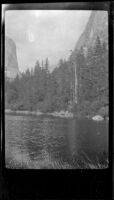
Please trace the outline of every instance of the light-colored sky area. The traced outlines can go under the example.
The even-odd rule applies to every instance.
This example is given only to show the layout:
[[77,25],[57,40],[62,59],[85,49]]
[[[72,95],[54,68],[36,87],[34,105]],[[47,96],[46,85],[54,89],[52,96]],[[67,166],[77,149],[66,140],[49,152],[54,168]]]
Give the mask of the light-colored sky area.
[[65,10],[34,10],[26,11],[19,10],[15,11],[11,10],[5,12],[5,34],[14,40],[16,44],[17,50],[17,55],[19,67],[20,71],[24,71],[28,68],[34,67],[37,59],[41,62],[41,60],[47,58],[48,56],[51,67],[51,70],[57,65],[60,58],[68,58],[71,49],[73,50],[80,35],[82,33],[89,18],[91,11],[87,11]]

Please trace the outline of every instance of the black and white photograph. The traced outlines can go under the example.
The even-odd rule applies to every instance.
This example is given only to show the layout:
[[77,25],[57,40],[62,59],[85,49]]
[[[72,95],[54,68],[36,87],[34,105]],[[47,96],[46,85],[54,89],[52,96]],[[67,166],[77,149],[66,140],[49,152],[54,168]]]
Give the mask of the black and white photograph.
[[107,169],[109,166],[109,78],[109,66],[108,18],[108,11],[104,10],[41,10],[5,10],[5,34],[4,38],[5,46],[4,50],[5,58],[5,67],[4,65],[5,75],[5,165],[7,169],[64,169]]

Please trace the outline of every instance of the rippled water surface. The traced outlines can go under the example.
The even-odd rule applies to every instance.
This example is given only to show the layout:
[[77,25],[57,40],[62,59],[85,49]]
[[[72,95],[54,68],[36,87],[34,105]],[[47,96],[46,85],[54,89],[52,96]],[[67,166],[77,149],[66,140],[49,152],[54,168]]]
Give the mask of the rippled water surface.
[[5,115],[5,149],[6,167],[11,168],[19,168],[42,169],[66,169],[89,168],[104,168],[108,167],[108,121],[96,122],[91,120],[85,119],[65,119],[57,118],[46,116],[29,116],[15,115]]

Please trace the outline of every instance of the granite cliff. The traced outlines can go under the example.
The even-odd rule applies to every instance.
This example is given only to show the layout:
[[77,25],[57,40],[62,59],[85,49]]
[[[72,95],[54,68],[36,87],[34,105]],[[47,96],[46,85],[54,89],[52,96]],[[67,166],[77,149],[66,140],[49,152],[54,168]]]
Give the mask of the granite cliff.
[[17,58],[16,45],[14,41],[10,38],[6,36],[5,39],[5,73],[6,77],[10,78],[11,79],[15,78],[18,73],[19,75],[19,70]]
[[89,47],[94,46],[96,39],[99,35],[101,42],[104,42],[105,41],[108,47],[108,12],[106,11],[92,11],[91,15],[90,16],[87,24],[84,31],[81,35],[79,39],[76,44],[75,51],[79,50],[82,47],[88,48]]

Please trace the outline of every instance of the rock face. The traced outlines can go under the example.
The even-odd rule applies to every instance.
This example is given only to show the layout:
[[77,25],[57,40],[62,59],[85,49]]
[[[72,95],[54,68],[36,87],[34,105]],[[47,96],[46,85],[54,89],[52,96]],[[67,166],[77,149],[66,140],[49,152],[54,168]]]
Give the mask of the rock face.
[[92,11],[92,12],[89,19],[85,29],[83,33],[81,35],[77,43],[76,44],[75,51],[79,50],[82,47],[89,48],[87,47],[94,46],[94,44],[96,40],[97,36],[99,36],[101,40],[101,42],[105,41],[107,44],[108,47],[108,12],[106,11]]
[[103,116],[97,115],[91,118],[94,120],[97,121],[101,121],[105,118],[101,117]]
[[17,58],[16,49],[16,45],[14,41],[10,38],[6,36],[5,39],[5,73],[6,77],[7,77],[11,79],[15,78],[18,73],[19,75],[19,71]]

